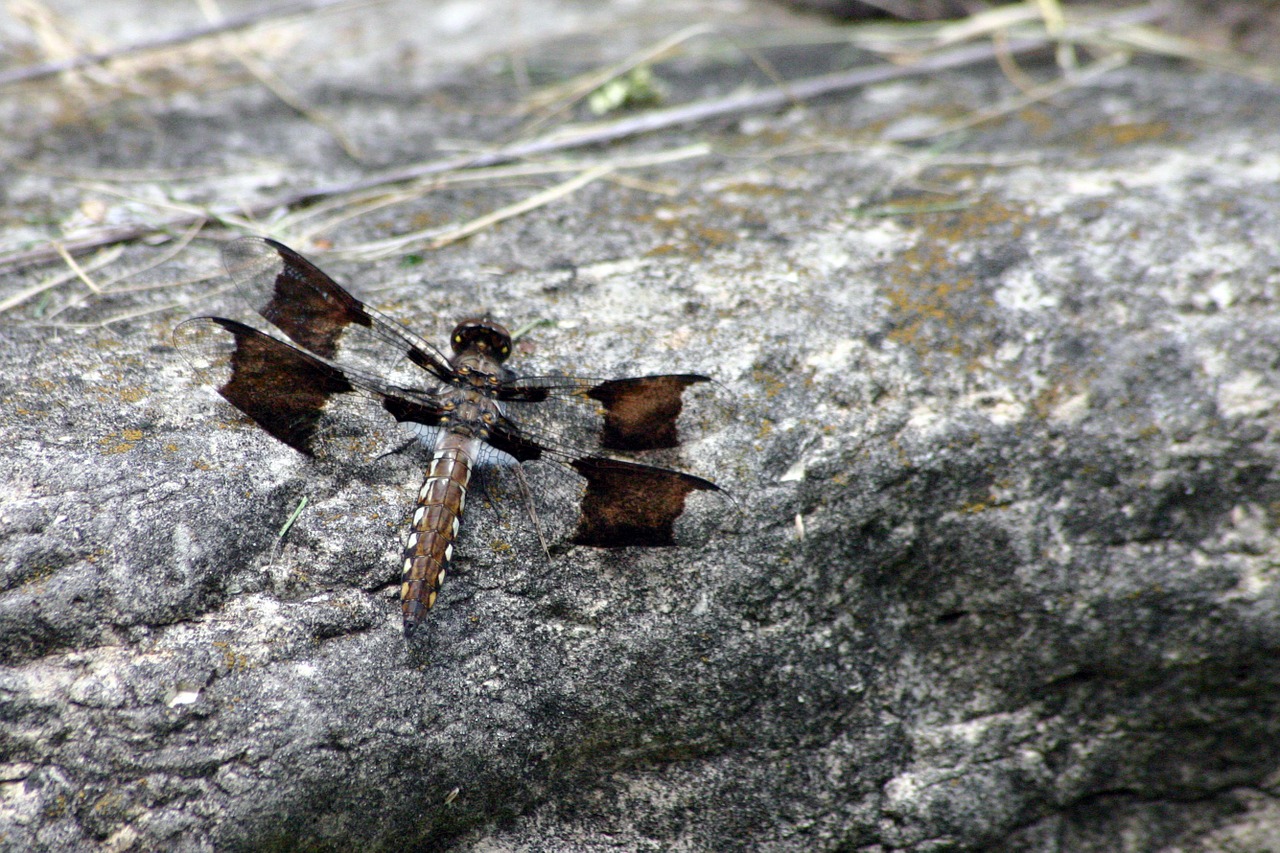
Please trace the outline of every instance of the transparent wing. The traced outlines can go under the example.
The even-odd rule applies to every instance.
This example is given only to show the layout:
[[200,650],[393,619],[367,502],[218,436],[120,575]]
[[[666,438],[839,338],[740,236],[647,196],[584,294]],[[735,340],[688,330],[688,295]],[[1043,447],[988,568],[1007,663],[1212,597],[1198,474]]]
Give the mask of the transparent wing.
[[297,345],[323,359],[367,370],[377,370],[409,385],[423,369],[442,381],[453,375],[447,359],[434,346],[385,315],[362,303],[301,255],[276,241],[248,236],[225,245],[222,252],[224,265],[245,301]]

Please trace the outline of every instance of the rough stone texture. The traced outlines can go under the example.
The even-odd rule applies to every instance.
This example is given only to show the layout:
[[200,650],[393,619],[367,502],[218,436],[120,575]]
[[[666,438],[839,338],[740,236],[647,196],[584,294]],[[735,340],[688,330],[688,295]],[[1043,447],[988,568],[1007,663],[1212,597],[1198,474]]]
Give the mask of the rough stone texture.
[[[514,324],[540,318],[525,365],[569,362],[598,374],[705,368],[742,402],[691,463],[734,490],[742,523],[695,550],[542,555],[486,547],[505,532],[477,514],[422,644],[406,649],[395,604],[395,553],[419,474],[412,453],[355,471],[304,463],[197,387],[167,341],[174,323],[196,313],[244,314],[217,282],[214,246],[201,242],[125,283],[169,287],[86,299],[73,282],[0,317],[0,573],[0,842],[6,849],[827,850],[1280,850],[1279,473],[1280,91],[1255,82],[1144,59],[1007,119],[914,145],[888,143],[1014,94],[994,66],[887,84],[772,114],[664,133],[577,156],[601,159],[710,141],[715,153],[604,181],[412,263],[349,263],[301,243],[342,281],[438,340],[460,315],[488,308]],[[241,77],[218,55],[135,71],[134,91],[44,83],[0,93],[5,249],[100,219],[161,216],[137,198],[219,202],[348,177],[514,132],[518,99],[507,61],[516,49],[537,85],[596,67],[699,20],[772,35],[813,21],[754,4],[521,4],[517,27],[506,3],[399,3],[317,18],[249,39],[279,73],[366,151],[365,165],[345,159],[329,134]],[[342,246],[475,215],[528,196],[565,175],[445,189],[316,234]],[[713,36],[656,70],[671,103],[768,80],[744,55]],[[86,6],[78,25],[127,40],[193,23],[141,1]],[[847,48],[805,45],[766,54],[790,78],[862,61]],[[167,247],[135,244],[103,276],[156,261]],[[116,195],[50,174],[120,180],[119,169],[143,170]],[[59,272],[53,267],[5,275],[0,300]],[[13,62],[37,57],[12,19],[0,28]],[[275,533],[303,495],[312,502],[280,546]],[[72,326],[172,306],[104,328]]]

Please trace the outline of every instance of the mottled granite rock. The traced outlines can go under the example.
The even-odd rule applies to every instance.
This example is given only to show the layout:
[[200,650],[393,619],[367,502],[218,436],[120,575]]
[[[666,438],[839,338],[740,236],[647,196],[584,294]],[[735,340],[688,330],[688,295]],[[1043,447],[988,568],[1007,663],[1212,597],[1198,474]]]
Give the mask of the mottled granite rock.
[[[8,311],[0,341],[0,845],[8,849],[665,850],[1277,850],[1280,707],[1280,435],[1280,91],[1256,82],[1143,59],[1073,91],[960,134],[890,145],[1015,93],[994,65],[891,83],[771,114],[668,131],[579,156],[602,159],[710,141],[713,153],[604,180],[409,264],[318,259],[345,283],[438,341],[458,317],[486,308],[512,324],[544,318],[521,359],[597,373],[708,370],[740,404],[688,464],[721,480],[740,502],[740,523],[701,548],[656,552],[569,550],[547,563],[536,549],[491,547],[515,534],[476,517],[421,644],[407,649],[399,627],[395,559],[422,460],[409,453],[355,471],[309,464],[245,424],[191,380],[167,333],[185,315],[238,311],[230,294],[181,280],[217,271],[213,246],[199,242],[139,280],[173,288],[92,300],[56,320],[90,321],[177,302],[179,307],[88,330],[46,324],[72,288]],[[21,125],[6,106],[4,155],[79,174],[108,167],[192,173],[125,186],[130,195],[212,201],[349,177],[510,133],[518,94],[497,51],[517,44],[536,84],[588,69],[699,19],[776,32],[798,21],[770,7],[685,4],[662,21],[631,8],[522,4],[524,31],[496,26],[507,4],[385,4],[308,21],[272,66],[352,137],[371,162],[353,165],[323,129],[249,85],[221,89],[189,69],[180,87]],[[532,195],[573,173],[528,182],[449,187],[319,234],[341,246],[473,216]],[[35,170],[1,188],[6,223],[43,234],[42,217],[159,215]],[[671,103],[769,79],[724,41],[655,69]],[[844,48],[806,46],[768,54],[792,78],[860,62]],[[0,300],[57,272],[49,267],[6,276]],[[165,247],[134,244],[121,262],[141,267]],[[280,545],[275,534],[303,495],[311,502]],[[131,2],[135,29],[153,4]]]

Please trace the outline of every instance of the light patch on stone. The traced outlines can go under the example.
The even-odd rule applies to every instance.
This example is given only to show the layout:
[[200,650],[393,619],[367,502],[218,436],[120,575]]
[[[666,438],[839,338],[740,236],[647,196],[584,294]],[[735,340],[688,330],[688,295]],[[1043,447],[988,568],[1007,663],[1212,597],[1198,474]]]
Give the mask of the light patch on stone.
[[1029,269],[1007,275],[1002,284],[994,293],[994,300],[1003,308],[1014,311],[1037,312],[1058,308],[1060,300],[1056,293],[1044,290],[1040,285],[1035,271]]
[[1236,293],[1230,282],[1225,280],[1220,280],[1207,289],[1207,295],[1213,302],[1219,310],[1223,310],[1231,306],[1236,300]]
[[856,344],[854,340],[850,338],[838,342],[832,347],[824,351],[815,353],[806,358],[804,364],[815,369],[815,379],[821,378],[828,374],[845,373],[852,360],[852,354]]
[[172,695],[165,704],[171,708],[186,705],[191,705],[198,701],[200,694],[200,690],[195,688],[178,688]]
[[1227,598],[1241,598],[1247,600],[1257,600],[1274,582],[1268,574],[1259,570],[1261,563],[1257,561],[1247,561],[1234,589],[1227,594]]
[[864,248],[888,250],[896,251],[900,249],[903,238],[903,229],[890,218],[884,218],[859,230],[859,241]]
[[1083,171],[1073,174],[1062,175],[1063,187],[1062,198],[1075,197],[1087,197],[1110,196],[1117,193],[1119,186],[1116,175],[1107,171]]
[[[633,277],[643,269],[640,261],[633,259],[625,259],[618,261],[607,261],[591,264],[581,267],[578,271],[579,277],[588,276],[597,280],[616,277],[625,278]],[[561,329],[574,327],[561,320],[556,326]],[[654,215],[660,218],[662,214],[661,208]]]
[[1049,420],[1065,423],[1076,423],[1088,414],[1090,406],[1090,396],[1088,392],[1083,392],[1064,398],[1049,410]]
[[133,849],[138,839],[138,834],[137,830],[130,826],[125,826],[115,832],[106,839],[102,848],[103,850],[112,851],[125,851]]
[[1276,389],[1267,384],[1264,376],[1257,371],[1245,370],[1235,376],[1220,383],[1217,392],[1217,407],[1224,417],[1255,417],[1269,413],[1276,408],[1278,395]]
[[910,773],[904,773],[890,780],[884,785],[883,790],[888,805],[900,807],[904,804],[917,802],[928,783],[916,774]]
[[803,481],[807,470],[807,463],[805,459],[801,458],[792,463],[784,473],[779,478],[779,482],[798,482]]
[[866,86],[861,90],[860,97],[868,103],[890,106],[897,106],[904,103],[913,103],[918,96],[917,88],[901,82],[891,81]]
[[882,138],[891,141],[914,139],[935,134],[944,126],[939,118],[916,112],[908,112],[905,117],[890,123],[882,129],[881,134]]
[[451,35],[460,36],[484,25],[484,5],[464,2],[453,2],[439,5],[435,15],[435,22],[443,32]]
[[927,431],[937,426],[940,421],[940,414],[934,409],[924,404],[914,407],[906,424],[907,428],[920,431]]
[[1020,358],[1025,348],[1022,343],[1014,341],[1002,343],[995,353],[995,359],[1001,362],[1012,362]]
[[1003,426],[1019,422],[1026,417],[1026,407],[1006,389],[999,389],[970,393],[961,399],[962,404],[982,413],[994,424]]
[[847,237],[842,233],[826,233],[817,236],[808,242],[805,265],[821,278],[830,278],[849,266],[853,259],[847,247]]

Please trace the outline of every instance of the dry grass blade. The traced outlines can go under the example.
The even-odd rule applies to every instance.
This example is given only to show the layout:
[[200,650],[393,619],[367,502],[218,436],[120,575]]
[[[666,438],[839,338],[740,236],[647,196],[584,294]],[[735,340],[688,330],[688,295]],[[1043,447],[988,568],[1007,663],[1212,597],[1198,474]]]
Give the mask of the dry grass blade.
[[[235,58],[248,72],[281,101],[308,120],[325,130],[338,144],[346,154],[358,162],[362,157],[357,145],[334,120],[308,104],[300,94],[277,75],[263,62],[239,46],[231,36],[219,35],[221,48]],[[197,0],[205,15],[215,23],[224,18],[216,0]]]
[[[231,222],[240,217],[261,215],[275,209],[334,196],[350,194],[454,171],[487,167],[525,158],[610,142],[648,132],[727,116],[781,107],[793,102],[875,83],[989,60],[995,55],[992,46],[981,44],[955,48],[923,59],[908,67],[882,65],[797,81],[785,88],[770,88],[653,111],[608,122],[571,125],[545,136],[474,155],[453,157],[375,174],[350,182],[312,187],[244,207],[196,210],[190,206],[169,205],[186,212],[157,227],[119,227],[100,230],[97,235],[66,241],[65,249],[73,253],[151,233],[185,227],[198,218]],[[58,256],[56,250],[49,246],[0,256],[0,268],[43,262]],[[1006,47],[1012,53],[1043,48],[1044,39],[1015,42]]]
[[102,288],[88,276],[86,272],[65,249],[60,243],[55,243],[54,247],[57,251],[59,255],[72,271],[75,277],[84,283],[93,293],[98,294],[102,293]]
[[[202,209],[174,204],[169,206],[181,212],[159,225],[107,228],[63,243],[63,249],[73,254],[111,243],[186,227],[202,217],[231,223],[260,216],[284,208],[328,199],[362,197],[370,204],[368,192],[386,192],[393,186],[458,172],[470,172],[523,159],[613,142],[640,134],[732,116],[781,108],[790,104],[890,80],[930,74],[1035,51],[1054,44],[1041,25],[1027,25],[997,45],[989,41],[926,51],[916,49],[909,64],[882,64],[794,81],[782,86],[754,90],[631,115],[611,121],[570,125],[539,137],[475,154],[423,162],[403,168],[374,173],[353,181],[310,187],[244,206],[224,206]],[[1166,11],[1156,3],[1068,24],[1062,38],[1078,43],[1103,42],[1103,34],[1129,26],[1151,22]],[[0,268],[47,261],[59,255],[50,245],[0,256]],[[990,33],[997,22],[1008,25],[1014,13],[995,9],[966,23],[970,26],[980,24]],[[1033,20],[1023,3],[1016,7],[1019,22]],[[955,37],[934,27],[933,36]],[[1033,19],[1040,22],[1042,15],[1036,11]],[[1055,85],[1073,85],[1070,80]]]
[[704,145],[694,145],[642,157],[603,163],[586,168],[572,178],[520,201],[453,227],[430,229],[376,243],[351,247],[341,253],[349,257],[370,260],[401,252],[411,251],[421,248],[438,249],[478,232],[497,223],[536,209],[571,194],[587,184],[614,174],[618,169],[657,165],[707,155],[711,149]]
[[[178,283],[167,281],[130,287],[117,287],[121,283],[130,280],[150,270],[166,264],[181,252],[194,238],[205,223],[201,220],[195,223],[170,246],[166,250],[139,267],[132,268],[106,281],[99,285],[101,294],[113,296],[173,288]],[[42,319],[46,323],[51,323],[64,313],[82,306],[86,297],[82,295],[78,298],[68,299],[62,307]],[[104,326],[125,318],[118,317],[92,324],[96,326]],[[141,314],[150,313],[144,310]]]
[[538,208],[571,194],[583,187],[613,172],[613,166],[605,165],[591,168],[569,180],[512,205],[493,211],[485,216],[479,217],[436,236],[430,242],[430,248],[437,249],[478,232],[492,225]]
[[114,294],[142,292],[171,287],[172,283],[168,282],[130,287],[115,287],[120,283],[166,264],[184,250],[196,236],[206,223],[203,218],[194,223],[165,250],[140,267],[133,268],[127,273],[109,280],[103,284],[103,288]]
[[1187,61],[1268,83],[1280,83],[1280,66],[1273,64],[1267,65],[1237,53],[1207,47],[1198,42],[1150,27],[1134,25],[1106,32],[1102,37],[1111,47]]
[[[0,314],[58,286],[101,268],[115,261],[123,252],[123,246],[112,246],[96,255],[83,265],[72,263],[70,268],[44,281],[11,295],[0,301]],[[66,249],[59,244],[53,244],[60,249],[65,253]]]
[[[657,153],[610,159],[602,165],[566,159],[469,170],[415,181],[395,191],[380,190],[331,198],[278,220],[275,225],[280,232],[287,230],[294,235],[294,243],[303,244],[360,216],[389,207],[414,201],[444,187],[478,183],[493,185],[505,181],[570,172],[582,173],[599,165],[608,166],[610,180],[625,182],[669,195],[669,188],[655,188],[650,184],[618,174],[622,170],[650,167],[709,154],[711,149],[702,143]],[[321,214],[335,212],[340,212],[299,231],[299,226]],[[444,233],[447,227],[418,232],[423,239],[432,239]],[[350,251],[359,252],[361,247],[355,247]]]
[[591,93],[607,83],[645,64],[657,61],[690,39],[709,33],[711,29],[708,25],[699,24],[684,29],[648,48],[620,62],[575,79],[546,91],[535,99],[531,105],[532,109],[546,111],[543,115],[528,124],[523,130],[526,136],[538,131],[551,120]]
[[[68,281],[79,279],[89,288],[89,293],[71,297],[58,309],[42,318],[42,324],[57,325],[52,322],[65,312],[81,307],[88,298],[95,296],[118,295],[173,288],[176,283],[169,281],[131,287],[118,287],[119,284],[167,263],[187,246],[204,225],[204,219],[195,223],[166,250],[143,265],[129,270],[100,283],[96,282],[89,273],[105,267],[117,260],[123,251],[123,246],[116,246],[96,257],[89,264],[81,265],[64,249],[60,254],[68,268],[66,272],[0,302],[0,313],[41,293],[47,292]],[[105,326],[123,319],[128,319],[158,310],[168,310],[166,306],[157,309],[146,309],[134,314],[88,324],[92,326]]]
[[1082,86],[1127,64],[1129,56],[1121,54],[1116,54],[1100,60],[1085,69],[1070,76],[1029,88],[1019,95],[955,121],[925,132],[889,136],[892,142],[919,141],[944,135],[972,127],[1018,111],[1034,103],[1043,101],[1065,91]]
[[[177,215],[169,221],[153,227],[135,226],[138,230],[138,235],[184,229],[199,221],[215,220],[224,224],[246,229],[253,229],[254,225],[250,218],[240,215],[243,209],[230,207],[214,209],[171,200],[159,200],[128,193],[107,185],[86,182],[81,185],[95,192],[115,197],[138,204],[175,212]],[[69,251],[80,241],[73,239],[64,241]]]
[[35,80],[65,72],[103,64],[118,58],[175,47],[210,36],[242,30],[256,25],[312,13],[344,5],[365,5],[372,0],[309,0],[309,2],[294,2],[270,9],[256,11],[226,18],[219,22],[127,46],[67,58],[42,64],[14,69],[0,73],[0,87],[20,82]]
[[589,169],[571,179],[516,203],[451,228],[426,230],[350,248],[341,253],[345,256],[368,260],[376,259],[421,248],[437,249],[478,232],[497,223],[540,207],[565,196],[611,172],[613,167],[605,165]]

